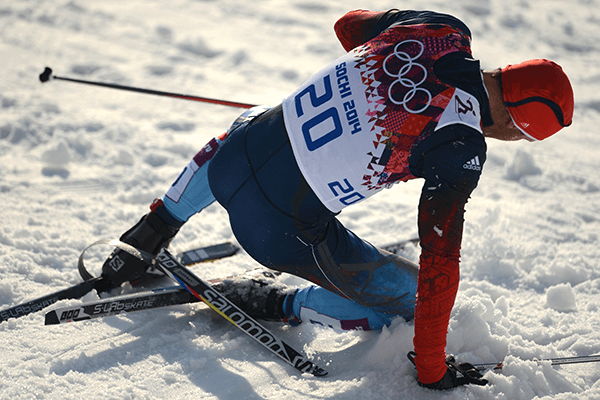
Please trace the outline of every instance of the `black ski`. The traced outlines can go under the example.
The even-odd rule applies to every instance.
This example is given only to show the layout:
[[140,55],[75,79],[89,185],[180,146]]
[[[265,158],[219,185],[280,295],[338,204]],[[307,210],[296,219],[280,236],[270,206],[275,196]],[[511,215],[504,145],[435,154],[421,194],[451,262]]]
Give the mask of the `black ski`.
[[48,311],[45,316],[45,325],[52,325],[117,315],[121,313],[146,310],[180,304],[197,302],[201,301],[184,289],[178,286],[112,297],[95,302]]
[[50,294],[12,307],[4,310],[0,311],[0,323],[11,318],[18,318],[43,309],[61,300],[81,298],[82,297],[89,292],[94,289],[96,283],[99,278],[96,280],[90,280]]
[[[108,299],[90,302],[84,304],[56,309],[46,313],[45,321],[46,325],[66,323],[106,317],[128,312],[140,311],[200,301],[185,289],[178,287],[167,288],[112,297]],[[213,251],[220,249],[221,253],[231,251],[231,244],[225,243],[208,251],[204,248],[192,250],[178,254],[177,257],[185,266],[194,264],[199,259],[206,259],[206,253],[214,259]],[[392,253],[397,254],[409,244],[417,244],[419,239],[409,239],[383,246],[381,248]],[[214,283],[220,279],[209,280],[209,283]]]
[[220,244],[202,247],[178,253],[176,257],[179,259],[182,264],[188,266],[203,262],[212,261],[234,255],[239,249],[237,246],[229,242],[225,242]]
[[[45,319],[45,325],[51,325],[90,320],[127,313],[183,304],[200,302],[200,300],[194,296],[188,291],[180,286],[174,286],[172,287],[162,288],[116,296],[89,302],[83,304],[59,308],[46,312]],[[236,277],[234,276],[229,276],[224,278],[211,279],[207,281],[212,285],[224,279]],[[271,274],[281,274],[262,268],[255,269],[260,270],[267,271]]]
[[[97,287],[102,278],[94,278],[88,273],[89,277],[83,282],[62,290],[47,295],[12,307],[4,310],[0,311],[0,323],[11,318],[18,318],[43,309],[61,300],[76,299],[82,297]],[[210,261],[233,255],[238,251],[238,247],[228,242],[204,247],[179,253],[177,257],[186,265],[191,265],[202,262]],[[172,301],[183,301],[184,297],[179,296],[175,296]],[[82,257],[80,257],[80,265],[82,265]]]
[[275,336],[266,328],[248,315],[224,296],[215,290],[207,283],[194,274],[167,251],[163,250],[156,258],[158,267],[197,298],[201,300],[223,317],[287,363],[302,372],[310,373],[316,376],[324,376],[328,373],[316,365],[306,357]]
[[[112,298],[84,304],[77,306],[66,307],[50,311],[46,315],[45,325],[80,321],[111,316],[126,312],[139,311],[187,303],[198,302],[197,298],[191,295],[184,289],[176,287],[130,294],[122,296],[116,296]],[[229,243],[223,244],[186,251],[177,255],[183,264],[187,266],[210,259],[211,260],[229,255],[237,251],[237,247]],[[416,244],[419,239],[409,239],[383,246],[381,249],[397,254],[409,244]],[[210,284],[219,280],[209,280]]]

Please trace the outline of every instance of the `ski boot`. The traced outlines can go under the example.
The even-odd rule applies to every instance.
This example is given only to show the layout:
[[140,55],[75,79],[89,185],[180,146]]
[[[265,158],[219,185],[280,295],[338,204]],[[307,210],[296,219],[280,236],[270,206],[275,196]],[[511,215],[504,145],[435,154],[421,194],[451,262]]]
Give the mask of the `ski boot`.
[[261,269],[257,269],[244,274],[226,278],[213,284],[212,287],[230,300],[251,317],[268,321],[299,323],[294,317],[292,308],[293,298],[297,289],[286,285],[277,281],[276,278],[281,273]]
[[[113,251],[104,263],[102,269],[102,283],[98,289],[99,292],[104,292],[120,286],[124,282],[138,283],[152,278],[159,277],[164,275],[143,261],[123,250],[119,249]],[[153,255],[157,255],[161,249],[167,247],[178,231],[180,227],[175,227],[167,223],[155,212],[151,212],[146,215],[134,226],[120,237],[121,241]]]

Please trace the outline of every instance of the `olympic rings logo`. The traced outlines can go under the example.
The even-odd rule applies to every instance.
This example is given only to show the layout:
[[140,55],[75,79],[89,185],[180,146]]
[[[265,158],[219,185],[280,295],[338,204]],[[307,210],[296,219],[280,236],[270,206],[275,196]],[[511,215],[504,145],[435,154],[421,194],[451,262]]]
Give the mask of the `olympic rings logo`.
[[[394,52],[386,57],[383,63],[383,68],[388,76],[398,78],[388,87],[388,98],[395,104],[403,106],[407,112],[414,114],[420,113],[426,110],[432,102],[432,94],[427,90],[418,86],[426,81],[428,75],[425,67],[415,61],[424,53],[424,45],[418,41],[413,39],[409,39],[397,44],[394,49]],[[424,106],[418,109],[413,109],[409,108],[408,103],[416,96],[419,91],[426,95],[428,100]],[[387,64],[391,57],[395,57],[405,63],[399,69],[397,73],[393,73],[388,70]],[[420,50],[416,56],[411,56],[404,51],[399,50],[402,46],[411,43],[416,44],[420,46]],[[408,90],[401,101],[394,99],[392,95],[394,88],[398,83]],[[423,77],[417,82],[404,76],[414,67],[418,68],[423,71]]]

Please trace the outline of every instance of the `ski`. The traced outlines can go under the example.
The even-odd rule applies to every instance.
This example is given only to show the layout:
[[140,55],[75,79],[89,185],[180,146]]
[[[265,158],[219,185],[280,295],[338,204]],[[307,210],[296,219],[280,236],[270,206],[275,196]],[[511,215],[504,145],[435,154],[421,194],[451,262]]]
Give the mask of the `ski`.
[[[159,308],[188,303],[198,302],[199,300],[182,287],[171,287],[113,297],[106,299],[73,306],[60,308],[47,312],[45,318],[45,324],[50,325],[81,321],[106,317],[126,313]],[[177,258],[186,266],[195,264],[197,259],[208,259],[206,252],[214,259],[216,255],[212,253],[220,249],[221,254],[232,251],[230,243],[224,243],[208,251],[204,248],[191,250],[178,254]],[[391,253],[397,254],[409,244],[417,244],[419,239],[408,239],[380,247]],[[208,280],[209,283],[215,283],[220,279]]]
[[[0,311],[0,323],[11,318],[18,318],[44,309],[61,300],[75,299],[80,298],[94,289],[100,278],[94,278],[88,273],[86,281],[68,288],[47,295],[42,297],[19,304],[7,309]],[[240,248],[229,242],[225,242],[220,244],[202,247],[182,252],[177,255],[183,264],[187,266],[203,262],[211,261],[234,255]],[[157,298],[157,302],[152,301],[154,308],[186,303],[193,302],[189,296],[182,296],[176,295],[171,298],[170,303],[163,300],[166,295],[162,294],[156,294]],[[396,254],[403,250],[407,245],[418,243],[419,239],[415,238],[389,244],[381,247],[384,250]],[[153,300],[154,294],[141,293],[142,296],[149,296],[149,300]],[[96,318],[106,316],[101,313],[97,313],[90,318]],[[135,311],[146,309],[146,308],[135,308]],[[73,321],[76,320],[71,318],[63,322]],[[132,308],[126,311],[134,311]],[[103,241],[102,243],[110,243]]]
[[301,372],[310,373],[319,377],[327,375],[327,371],[317,366],[304,355],[300,353],[275,336],[266,328],[248,315],[224,296],[215,290],[207,283],[194,274],[167,251],[163,250],[156,258],[157,266],[165,273],[196,297],[204,302],[221,316],[280,358]]
[[[180,286],[172,286],[174,287],[159,288],[146,291],[114,296],[107,298],[89,302],[83,304],[58,308],[46,312],[45,317],[45,325],[52,325],[89,320],[118,315],[124,313],[147,310],[183,304],[201,302],[198,298],[194,297],[190,292]],[[211,279],[207,281],[212,285],[222,280],[235,277],[235,275],[224,278]],[[262,268],[258,268],[254,270],[260,270],[274,274],[282,274]]]
[[[76,299],[82,297],[97,287],[102,278],[94,278],[88,273],[88,278],[83,282],[64,289],[33,300],[28,301],[0,311],[0,323],[11,318],[18,318],[46,308],[61,300]],[[238,247],[228,241],[224,243],[202,247],[182,252],[177,255],[183,264],[188,265],[215,260],[233,255],[238,251]],[[175,295],[171,301],[181,300],[186,297]],[[165,296],[163,296],[157,300],[163,301]],[[80,257],[80,265],[82,265],[82,257]],[[155,304],[162,304],[159,301]]]
[[94,289],[97,280],[89,280],[70,287],[27,302],[19,304],[4,310],[0,311],[0,323],[11,318],[18,318],[41,310],[61,300],[74,299],[81,298],[92,290]]
[[212,261],[234,255],[239,249],[237,246],[229,242],[225,242],[220,244],[202,247],[178,253],[176,257],[178,258],[183,265],[188,266],[203,262]]
[[191,303],[200,301],[187,291],[178,286],[166,288],[156,289],[149,291],[117,296],[112,297],[98,301],[75,306],[65,307],[49,311],[45,315],[45,325],[50,325],[63,324],[69,322],[83,321],[98,318],[117,315],[122,313],[146,310],[180,304]]

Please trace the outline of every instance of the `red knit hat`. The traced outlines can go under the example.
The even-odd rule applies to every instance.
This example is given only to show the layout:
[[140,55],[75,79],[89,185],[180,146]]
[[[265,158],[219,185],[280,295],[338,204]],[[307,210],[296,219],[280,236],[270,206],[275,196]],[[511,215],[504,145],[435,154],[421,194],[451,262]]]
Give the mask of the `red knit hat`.
[[564,127],[571,125],[574,106],[574,100],[573,91],[568,78],[559,65],[551,61],[543,59],[525,61],[515,65],[509,65],[502,69],[502,84],[503,98],[508,111],[516,126],[527,136],[533,139],[542,140],[554,134]]

